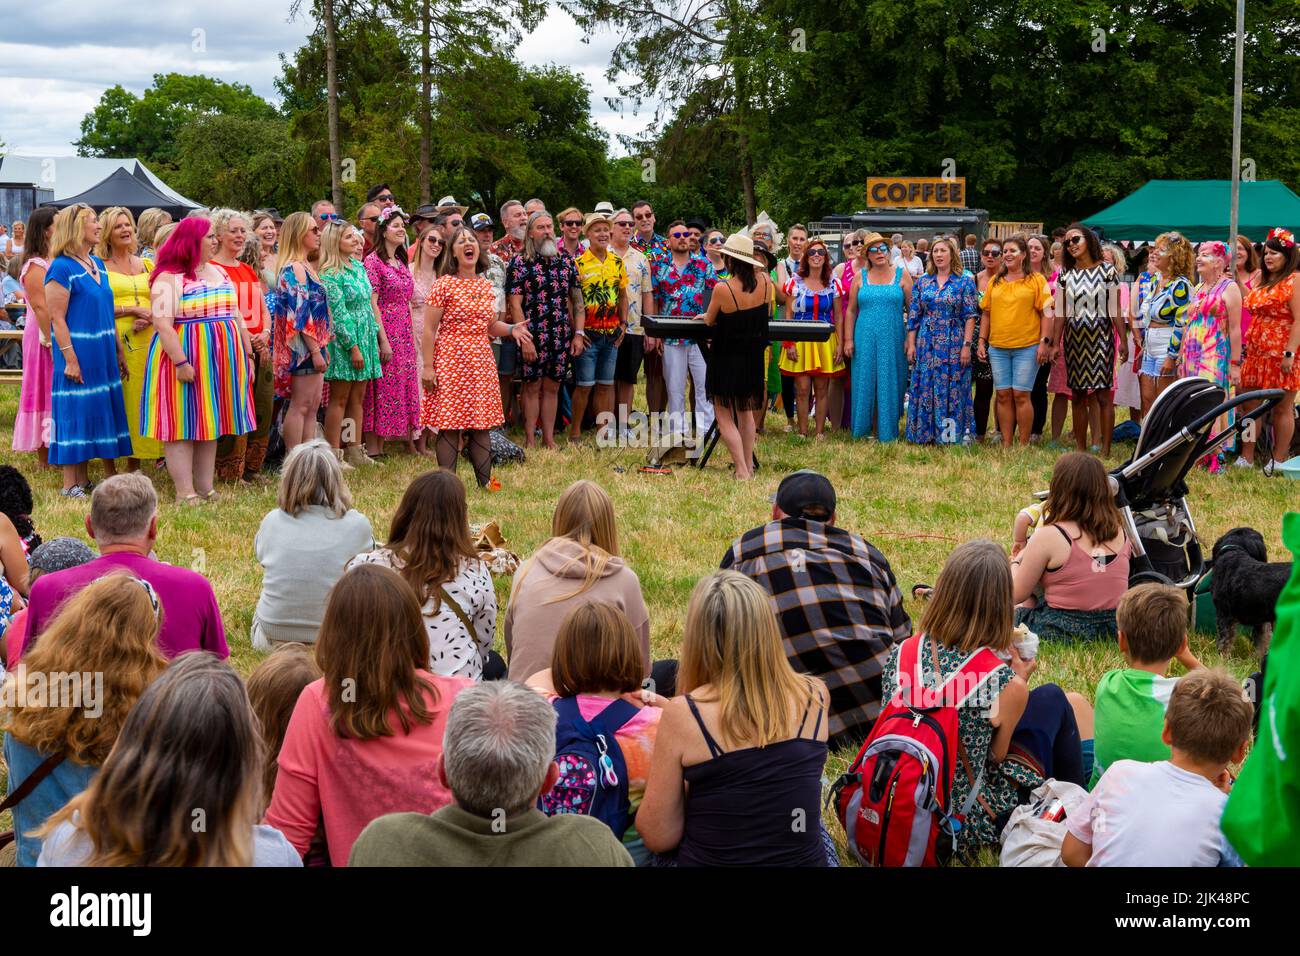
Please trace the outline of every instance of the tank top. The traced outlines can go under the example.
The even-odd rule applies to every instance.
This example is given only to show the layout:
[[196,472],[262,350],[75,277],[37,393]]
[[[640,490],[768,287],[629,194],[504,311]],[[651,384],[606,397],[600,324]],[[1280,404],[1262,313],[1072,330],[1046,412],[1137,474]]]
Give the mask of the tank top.
[[1113,556],[1108,553],[1098,559],[1084,550],[1079,541],[1058,525],[1052,525],[1071,544],[1070,556],[1060,568],[1045,571],[1043,577],[1044,595],[1047,603],[1054,609],[1088,611],[1114,609],[1128,588],[1131,548],[1131,543],[1127,540]]
[[[820,706],[811,738],[801,737],[813,700],[809,701],[795,737],[778,743],[724,752],[709,732],[693,699],[687,694],[686,701],[710,750],[711,760],[682,769],[689,787],[686,797],[683,834],[677,856],[679,866],[825,866],[826,859],[821,838],[820,810],[821,776],[827,756],[827,744],[816,740],[822,717]],[[793,826],[796,811],[801,811],[803,826]]]

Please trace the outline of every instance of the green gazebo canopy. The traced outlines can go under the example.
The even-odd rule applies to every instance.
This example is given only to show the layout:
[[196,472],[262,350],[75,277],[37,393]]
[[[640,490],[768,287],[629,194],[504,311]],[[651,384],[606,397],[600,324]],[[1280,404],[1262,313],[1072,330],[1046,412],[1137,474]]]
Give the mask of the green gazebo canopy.
[[[1107,239],[1152,240],[1162,232],[1177,230],[1193,241],[1226,240],[1229,229],[1231,186],[1230,180],[1152,180],[1125,198],[1084,220],[1086,225],[1103,230]],[[1262,241],[1273,227],[1280,226],[1300,232],[1300,198],[1279,180],[1240,183],[1238,231],[1255,241]]]

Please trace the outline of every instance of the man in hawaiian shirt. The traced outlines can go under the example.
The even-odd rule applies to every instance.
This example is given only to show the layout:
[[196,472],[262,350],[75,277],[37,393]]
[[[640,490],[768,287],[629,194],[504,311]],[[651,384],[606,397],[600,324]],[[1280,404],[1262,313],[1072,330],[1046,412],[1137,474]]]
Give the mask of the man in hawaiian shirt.
[[[683,220],[675,220],[668,228],[669,251],[652,256],[651,269],[657,314],[692,318],[706,311],[713,286],[720,280],[706,256],[689,252],[689,231]],[[695,428],[698,441],[714,422],[714,412],[705,390],[706,362],[698,344],[681,339],[666,339],[663,360],[664,376],[666,381],[670,422],[681,423],[685,433],[692,430],[686,426],[686,377],[688,370],[695,389]]]
[[669,249],[664,237],[654,232],[655,216],[651,203],[640,199],[632,207],[632,214],[636,225],[637,233],[632,237],[631,245],[649,258],[659,253],[667,253]]
[[585,307],[574,260],[561,252],[555,240],[553,219],[548,212],[540,211],[529,216],[524,250],[507,265],[506,291],[511,323],[527,322],[534,343],[521,346],[522,360],[520,374],[525,425],[525,447],[533,447],[533,430],[541,422],[543,446],[555,449],[554,428],[560,387],[565,377],[569,355],[579,356],[585,346],[584,330]]

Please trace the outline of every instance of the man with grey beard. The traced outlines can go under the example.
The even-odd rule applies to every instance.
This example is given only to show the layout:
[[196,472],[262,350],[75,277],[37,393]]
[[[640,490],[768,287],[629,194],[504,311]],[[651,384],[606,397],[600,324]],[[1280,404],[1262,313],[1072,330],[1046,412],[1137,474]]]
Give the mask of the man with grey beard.
[[527,230],[529,215],[520,201],[511,199],[504,203],[500,208],[500,219],[505,235],[492,246],[490,251],[496,254],[504,262],[508,262],[522,251]]
[[540,423],[543,446],[555,449],[554,430],[560,385],[564,381],[569,357],[581,354],[586,344],[584,326],[585,308],[574,260],[560,250],[555,240],[553,218],[543,210],[529,216],[524,249],[507,266],[506,291],[511,323],[527,322],[533,343],[521,345],[520,377],[522,384],[521,397],[525,421],[525,447],[533,447],[535,427]]

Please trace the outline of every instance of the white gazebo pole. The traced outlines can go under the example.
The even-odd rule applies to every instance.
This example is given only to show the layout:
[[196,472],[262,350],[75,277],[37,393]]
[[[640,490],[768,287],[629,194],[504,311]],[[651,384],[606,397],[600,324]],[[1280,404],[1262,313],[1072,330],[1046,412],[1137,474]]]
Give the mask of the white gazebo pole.
[[1230,250],[1229,263],[1231,277],[1236,280],[1237,240],[1238,229],[1241,162],[1241,141],[1245,0],[1236,0],[1236,13],[1233,122],[1232,141],[1232,164],[1230,211],[1230,235],[1226,246]]

